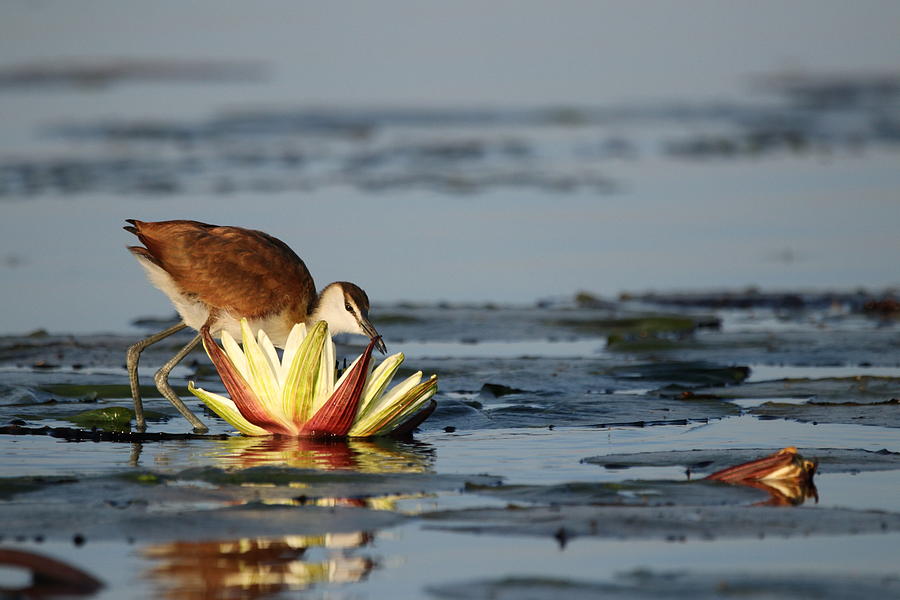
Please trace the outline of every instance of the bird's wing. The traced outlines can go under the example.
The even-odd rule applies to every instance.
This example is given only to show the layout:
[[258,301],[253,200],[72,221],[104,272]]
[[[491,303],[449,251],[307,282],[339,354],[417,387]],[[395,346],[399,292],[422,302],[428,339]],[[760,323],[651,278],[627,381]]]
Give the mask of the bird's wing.
[[236,227],[217,226],[191,221],[140,222],[131,220],[134,226],[128,229],[137,235],[146,248],[146,253],[171,276],[184,293],[191,295],[211,306],[229,311],[236,315],[253,318],[279,312],[290,307],[292,311],[305,313],[315,298],[315,288],[313,280],[303,261],[283,242],[263,232]]

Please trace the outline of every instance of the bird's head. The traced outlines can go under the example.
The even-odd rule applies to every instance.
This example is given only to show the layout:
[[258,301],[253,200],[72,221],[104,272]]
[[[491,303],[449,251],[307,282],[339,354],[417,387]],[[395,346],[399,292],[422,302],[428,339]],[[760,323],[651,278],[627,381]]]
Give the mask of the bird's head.
[[[365,335],[371,338],[380,336],[368,319],[369,301],[364,290],[351,282],[334,282],[325,287],[319,296],[316,308],[313,314],[313,321],[325,320],[328,324],[331,334],[348,333]],[[386,351],[386,346],[380,338],[375,346],[383,355]]]

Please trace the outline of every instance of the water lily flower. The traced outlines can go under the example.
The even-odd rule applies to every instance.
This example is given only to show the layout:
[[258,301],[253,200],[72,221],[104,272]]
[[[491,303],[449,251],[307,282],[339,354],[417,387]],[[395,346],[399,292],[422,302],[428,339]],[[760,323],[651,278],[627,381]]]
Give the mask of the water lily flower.
[[404,359],[402,352],[389,356],[372,371],[370,365],[372,352],[379,338],[374,338],[363,353],[336,379],[335,350],[325,322],[320,320],[309,332],[303,323],[295,325],[287,339],[281,359],[263,329],[254,335],[245,319],[241,320],[243,350],[228,332],[222,332],[222,348],[216,344],[208,330],[201,331],[204,346],[225,386],[230,398],[197,388],[190,381],[189,390],[226,421],[244,434],[250,436],[280,435],[298,437],[371,437],[410,432],[430,415],[436,405],[432,397],[437,389],[437,376],[422,381],[422,372],[417,372],[389,390],[385,390]]
[[721,470],[709,475],[706,479],[723,481],[733,483],[749,480],[768,481],[792,479],[812,480],[817,467],[817,462],[803,458],[798,452],[796,447],[791,446],[782,449],[768,456]]
[[760,504],[785,506],[801,504],[808,498],[819,499],[813,480],[817,467],[817,461],[803,458],[794,446],[782,449],[768,456],[720,470],[706,477],[709,480],[723,481],[727,483],[752,487],[768,492],[772,499]]

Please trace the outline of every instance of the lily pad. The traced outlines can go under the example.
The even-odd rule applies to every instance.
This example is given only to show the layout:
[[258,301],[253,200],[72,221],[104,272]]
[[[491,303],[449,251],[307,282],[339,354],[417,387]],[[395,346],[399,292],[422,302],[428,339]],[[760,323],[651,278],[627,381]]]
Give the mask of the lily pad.
[[662,361],[623,366],[618,366],[600,371],[599,373],[623,379],[637,380],[656,383],[663,385],[680,387],[714,386],[734,385],[742,382],[750,375],[750,368],[745,366],[726,366],[706,361]]
[[625,316],[612,316],[605,318],[563,318],[545,321],[549,325],[567,328],[584,335],[606,335],[608,348],[612,350],[628,350],[632,344],[666,344],[689,336],[700,327],[718,328],[721,322],[715,317],[699,317],[676,314],[638,314]]
[[690,333],[700,326],[718,322],[714,317],[698,318],[677,314],[648,314],[631,316],[603,318],[559,319],[548,321],[552,325],[570,328],[580,333],[591,334],[603,334],[625,336],[635,335],[645,337],[662,333]]
[[517,394],[528,393],[527,390],[524,390],[500,384],[487,382],[481,386],[480,395],[496,398],[508,395]]
[[644,507],[620,506],[567,506],[564,510],[559,507],[518,507],[474,509],[428,513],[422,516],[438,529],[462,532],[536,536],[554,538],[561,542],[575,537],[584,536],[618,539],[649,539],[676,541],[691,539],[704,540],[769,536],[789,537],[819,535],[843,535],[893,532],[900,531],[900,514],[835,508],[791,508],[759,506],[666,506]]
[[[229,470],[211,467],[189,469],[170,475],[157,474],[160,478],[172,481],[200,481],[221,487],[239,495],[245,486],[266,486],[265,489],[274,491],[254,492],[258,497],[260,493],[267,497],[294,497],[298,488],[303,488],[303,495],[310,497],[368,497],[389,494],[433,493],[442,490],[459,490],[472,483],[484,486],[499,485],[500,478],[484,475],[439,475],[428,473],[398,473],[382,474],[351,471],[328,471],[265,466],[236,470]],[[241,489],[235,490],[229,486],[236,486]]]
[[804,398],[813,399],[820,403],[829,402],[839,404],[851,401],[862,404],[881,403],[896,397],[900,391],[900,378],[861,375],[853,377],[842,377],[811,379],[807,378],[791,378],[750,383],[734,387],[707,387],[694,390],[697,395],[734,399],[773,398]]
[[581,505],[586,504],[655,506],[676,504],[696,506],[705,505],[748,504],[764,500],[769,496],[764,492],[753,488],[736,486],[709,481],[688,482],[632,480],[614,483],[576,482],[547,486],[533,485],[467,486],[467,491],[502,498],[509,501],[559,505]]
[[[627,454],[613,454],[584,458],[582,462],[618,470],[633,467],[656,467],[681,466],[695,473],[706,474],[763,457],[772,453],[773,449],[752,448],[748,449],[729,449],[647,452]],[[798,453],[805,458],[817,460],[819,473],[837,473],[875,471],[900,469],[900,453],[891,452],[886,450],[872,451],[857,449],[815,448],[799,448]]]
[[553,425],[558,426],[584,425],[601,427],[620,426],[640,426],[664,423],[685,422],[718,418],[740,414],[740,409],[734,405],[716,400],[704,400],[688,401],[633,394],[585,394],[573,397],[568,395],[552,396],[516,396],[514,402],[511,398],[506,405],[494,408],[486,406],[484,412],[491,420],[494,427],[528,427]]
[[[900,386],[900,378],[893,377],[860,375],[855,377],[842,377],[811,379],[806,378],[773,380],[728,387],[710,387],[691,390],[689,396],[702,398],[743,399],[773,399],[751,409],[751,413],[760,417],[785,418],[805,422],[836,423],[900,427],[900,400],[896,397]],[[777,398],[807,400],[803,403],[779,402]],[[676,391],[662,390],[662,395],[676,395]]]
[[10,477],[0,478],[0,499],[6,499],[18,495],[38,490],[48,486],[60,484],[69,484],[78,481],[75,478],[63,476],[48,477],[38,476],[23,476],[21,477]]
[[671,357],[680,361],[727,361],[731,364],[803,365],[808,366],[865,365],[897,367],[900,347],[896,331],[891,328],[865,328],[849,329],[837,328],[801,328],[785,330],[775,328],[717,331],[699,330],[692,336],[653,345],[639,339],[627,347],[621,346],[615,348],[656,359]]
[[287,535],[308,535],[375,530],[396,525],[407,518],[395,512],[340,506],[327,507],[311,506],[297,507],[273,506],[260,503],[206,510],[184,510],[167,512],[147,511],[145,504],[136,503],[94,508],[79,511],[77,520],[72,519],[72,509],[61,502],[35,505],[13,504],[0,508],[4,520],[9,519],[10,527],[5,527],[5,534],[15,536],[41,536],[48,540],[69,540],[77,536],[88,541],[100,540],[154,542],[187,539],[197,541],[252,537],[279,537]]
[[762,418],[782,418],[791,419],[802,422],[851,424],[890,427],[900,427],[900,399],[895,398],[882,402],[874,402],[862,403],[850,402],[841,404],[828,402],[808,402],[800,405],[774,402],[767,402],[751,410],[752,414]]
[[[108,431],[126,431],[130,429],[130,424],[136,415],[132,409],[119,406],[110,406],[104,408],[91,410],[63,418],[68,421],[85,428],[96,428]],[[158,420],[166,416],[152,411],[146,411],[145,415],[148,420]]]
[[48,485],[55,482],[20,478],[7,479],[10,502],[0,502],[0,519],[4,524],[4,535],[43,536],[48,539],[69,539],[77,533],[89,539],[158,541],[182,539],[199,540],[370,530],[391,526],[406,519],[392,507],[390,498],[419,496],[443,490],[463,489],[468,481],[481,486],[500,481],[488,476],[439,475],[426,473],[376,475],[349,471],[325,472],[300,469],[261,467],[234,471],[211,468],[190,469],[172,474],[150,471],[132,471],[122,475],[87,477],[74,481],[65,479],[66,486]]
[[616,577],[612,582],[594,582],[522,576],[435,585],[426,589],[433,597],[451,600],[557,600],[562,597],[571,600],[593,600],[600,598],[611,600],[643,600],[658,599],[681,600],[719,600],[724,597],[756,598],[770,600],[795,600],[799,598],[814,598],[818,600],[843,600],[847,598],[900,598],[900,578],[873,575],[845,574],[830,572],[826,574],[717,573],[713,574],[656,572],[641,570]]
[[[131,390],[129,384],[106,384],[102,385],[73,383],[57,383],[44,385],[40,388],[52,395],[74,398],[108,399],[113,398],[131,398]],[[143,385],[139,389],[143,398],[162,398],[161,394],[155,386]],[[176,394],[183,396],[188,394],[187,386],[172,386]]]

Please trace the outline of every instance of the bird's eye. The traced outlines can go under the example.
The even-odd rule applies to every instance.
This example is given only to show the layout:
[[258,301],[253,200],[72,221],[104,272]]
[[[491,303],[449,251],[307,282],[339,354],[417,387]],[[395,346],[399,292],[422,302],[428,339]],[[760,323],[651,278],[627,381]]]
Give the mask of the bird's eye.
[[345,303],[345,308],[347,311],[352,313],[353,312],[353,308],[352,307],[349,303]]

